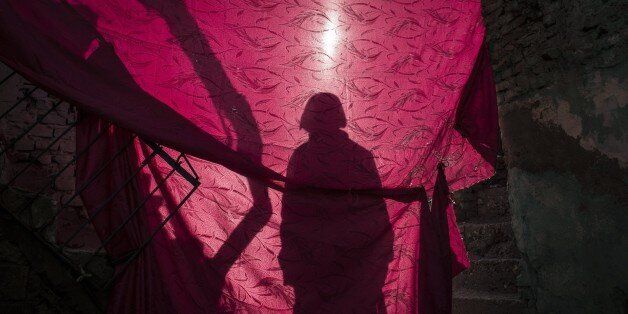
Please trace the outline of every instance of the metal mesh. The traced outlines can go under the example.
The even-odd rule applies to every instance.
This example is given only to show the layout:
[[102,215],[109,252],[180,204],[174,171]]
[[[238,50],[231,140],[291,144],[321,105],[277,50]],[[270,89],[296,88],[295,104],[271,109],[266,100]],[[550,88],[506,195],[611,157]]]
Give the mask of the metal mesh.
[[[84,150],[57,154],[61,143],[75,147],[72,135],[77,124],[76,119],[59,120],[53,128],[45,125],[46,121],[62,108],[72,111],[73,107],[59,99],[40,101],[32,97],[38,93],[44,93],[37,87],[25,83],[12,103],[5,99],[0,108],[0,122],[2,132],[0,140],[0,158],[2,162],[0,180],[0,209],[5,212],[37,239],[65,264],[83,286],[96,293],[108,289],[151,241],[199,186],[198,176],[184,154],[165,149],[161,145],[140,139],[133,136],[115,153],[108,156],[107,160],[80,186],[65,187],[66,191],[59,191],[60,178],[74,177],[74,166],[77,160],[102,138],[111,127],[104,127],[100,133],[92,137]],[[113,259],[105,251],[105,246],[123,230],[167,181],[172,180],[176,175],[189,183],[189,190],[154,230],[148,230],[142,244],[121,258]],[[164,176],[118,225],[113,227],[111,233],[101,239],[97,246],[89,249],[75,249],[72,242],[90,232],[91,224],[98,216],[113,208],[110,204],[123,189],[134,180],[149,163],[159,157],[170,167]],[[135,140],[143,141],[150,150],[121,185],[111,189],[112,193],[106,197],[88,213],[83,208],[81,219],[74,225],[59,224],[59,218],[65,212],[80,205],[80,194],[98,179],[126,150],[131,149]],[[0,72],[0,91],[9,89],[14,80],[25,80],[15,73],[6,69]],[[33,141],[31,137],[44,134],[45,140]],[[58,231],[63,227],[65,236],[59,238]],[[118,272],[111,271],[114,265],[118,266]],[[51,157],[55,164],[50,167]],[[31,108],[35,102],[38,108]]]

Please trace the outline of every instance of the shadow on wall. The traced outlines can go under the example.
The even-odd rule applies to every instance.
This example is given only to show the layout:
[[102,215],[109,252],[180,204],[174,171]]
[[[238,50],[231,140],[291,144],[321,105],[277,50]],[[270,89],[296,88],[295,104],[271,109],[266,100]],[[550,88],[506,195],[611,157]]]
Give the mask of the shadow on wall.
[[[253,157],[255,163],[259,163],[261,159],[261,139],[250,109],[244,98],[234,89],[222,68],[218,60],[214,58],[208,45],[191,15],[187,11],[183,3],[173,2],[166,8],[155,5],[150,1],[143,1],[146,7],[159,13],[168,24],[173,35],[178,38],[186,55],[191,59],[198,59],[200,62],[192,62],[198,75],[211,95],[223,95],[212,100],[224,117],[231,117],[230,124],[238,138],[236,150]],[[203,244],[195,236],[185,221],[176,216],[171,220],[172,228],[186,263],[195,284],[205,289],[202,308],[217,308],[227,273],[235,261],[257,233],[267,223],[271,213],[271,208],[267,188],[257,181],[249,179],[248,183],[254,204],[212,259],[203,255]],[[93,49],[94,36],[87,36],[84,43],[79,43],[88,56],[86,62],[93,64],[107,64],[108,70],[135,93],[151,100],[155,111],[172,119],[174,123],[196,129],[191,123],[171,109],[143,91],[135,82],[132,76],[117,56],[110,44],[100,40],[98,49]],[[154,285],[163,285],[150,281],[164,279],[155,267],[151,267],[153,262],[140,257],[138,263],[125,272],[114,288],[129,292],[134,295]],[[108,252],[115,258],[127,254],[140,246],[142,241],[148,237],[149,232],[144,224],[131,224],[123,230],[108,247]],[[159,191],[164,199],[154,199],[145,206],[158,209],[162,204],[170,211],[176,210],[178,202],[175,195],[163,184]],[[159,182],[165,179],[153,163],[149,163],[152,177],[140,177],[134,189],[139,199],[147,192],[150,181]],[[78,134],[85,134],[85,141],[102,122],[94,116],[83,113],[85,117],[77,130]],[[125,294],[113,293],[114,299],[109,302],[110,309],[125,310],[130,304],[141,306],[143,302],[126,300]],[[110,217],[102,217],[106,223],[95,223],[101,237],[105,237],[116,227],[117,219]],[[161,310],[178,308],[172,302],[171,295],[152,295],[156,300],[148,303],[159,306]],[[125,179],[124,174],[120,173],[121,177],[113,177],[92,186],[107,192],[110,184],[118,185]],[[88,7],[74,5],[74,9],[95,26],[97,17]],[[89,211],[105,197],[100,194],[84,194],[83,198]],[[124,207],[134,208],[135,199],[132,194],[125,201],[117,200]],[[183,40],[191,33],[197,33],[199,42]],[[193,133],[197,140],[204,138],[215,141],[211,136]],[[226,112],[235,106],[239,114],[238,118]],[[115,136],[128,137],[127,132],[118,128]],[[128,279],[137,277],[144,278],[153,278],[139,281]],[[113,146],[126,142],[113,139]],[[150,289],[155,293],[166,289]],[[200,53],[196,48],[204,49]],[[89,177],[87,171],[83,175]],[[109,156],[104,153],[100,156]]]
[[[148,9],[156,12],[162,17],[168,26],[172,35],[177,39],[183,51],[191,61],[198,78],[200,78],[209,95],[217,96],[212,98],[212,103],[221,114],[228,119],[237,138],[237,152],[249,155],[255,164],[261,164],[262,152],[262,144],[260,132],[249,105],[244,97],[236,91],[218,59],[216,59],[209,44],[194,18],[188,11],[184,2],[168,2],[143,0],[142,4]],[[252,205],[243,219],[230,234],[211,259],[203,255],[203,245],[193,234],[186,223],[180,219],[174,219],[172,228],[179,238],[186,239],[185,253],[189,262],[198,262],[207,266],[196,273],[197,279],[206,278],[201,283],[201,287],[208,287],[205,298],[208,308],[218,308],[227,273],[241,254],[257,234],[268,222],[271,216],[272,210],[267,187],[255,180],[248,178],[247,182],[252,199]],[[168,189],[162,189],[163,195],[169,195]],[[172,206],[172,200],[166,203]],[[167,201],[173,197],[166,197]],[[237,111],[237,115],[231,114]]]

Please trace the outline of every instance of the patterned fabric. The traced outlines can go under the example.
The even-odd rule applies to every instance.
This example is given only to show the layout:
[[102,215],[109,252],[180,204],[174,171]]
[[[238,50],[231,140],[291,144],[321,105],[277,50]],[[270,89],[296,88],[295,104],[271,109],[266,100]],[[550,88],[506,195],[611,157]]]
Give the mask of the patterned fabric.
[[[452,275],[469,265],[446,194],[490,177],[494,170],[498,133],[494,86],[485,44],[480,1],[355,1],[237,0],[203,1],[123,0],[17,1],[0,2],[0,59],[34,81],[78,104],[82,109],[104,117],[137,134],[197,157],[192,160],[201,177],[201,187],[150,245],[134,268],[123,275],[112,295],[111,312],[281,312],[448,312]],[[182,183],[172,179],[159,189],[161,198],[146,205],[143,219],[155,227],[183,194]],[[157,160],[147,169],[137,193],[150,190],[166,175]],[[136,155],[147,154],[147,148],[137,144]],[[430,211],[427,198],[433,194],[435,204]],[[88,124],[78,134],[90,134]],[[429,267],[443,268],[430,274]],[[104,237],[108,228],[98,228]]]

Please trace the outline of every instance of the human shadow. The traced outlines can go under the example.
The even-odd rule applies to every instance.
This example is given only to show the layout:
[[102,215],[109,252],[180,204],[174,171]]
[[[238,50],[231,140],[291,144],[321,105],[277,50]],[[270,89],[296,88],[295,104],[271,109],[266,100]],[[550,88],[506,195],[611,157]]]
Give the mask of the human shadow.
[[309,140],[297,148],[290,159],[287,172],[288,183],[283,197],[282,220],[280,231],[282,246],[279,256],[279,261],[284,274],[284,282],[294,288],[295,296],[294,313],[327,312],[331,313],[348,312],[370,313],[383,312],[385,306],[382,292],[392,255],[393,235],[384,199],[381,195],[357,192],[352,190],[377,190],[382,187],[373,155],[367,150],[351,140],[341,128],[346,126],[346,119],[339,97],[329,93],[320,93],[309,98],[299,125],[309,133]]
[[[192,65],[198,77],[211,98],[211,103],[217,110],[229,123],[224,126],[231,127],[237,141],[235,151],[249,157],[254,164],[261,164],[262,152],[262,142],[259,128],[252,113],[251,107],[243,95],[237,92],[223,68],[221,63],[216,57],[204,34],[184,3],[177,1],[166,2],[150,0],[140,0],[146,8],[155,12],[164,19],[171,33],[175,38]],[[261,229],[267,224],[271,217],[272,209],[266,185],[248,176],[246,180],[252,199],[252,205],[245,216],[230,234],[212,258],[202,257],[202,250],[203,244],[194,237],[185,222],[177,220],[178,233],[182,235],[195,250],[186,250],[191,255],[191,260],[203,259],[203,265],[209,266],[206,274],[198,274],[200,278],[208,278],[204,284],[209,284],[212,288],[207,291],[206,300],[211,308],[218,308],[227,273],[242,253]]]

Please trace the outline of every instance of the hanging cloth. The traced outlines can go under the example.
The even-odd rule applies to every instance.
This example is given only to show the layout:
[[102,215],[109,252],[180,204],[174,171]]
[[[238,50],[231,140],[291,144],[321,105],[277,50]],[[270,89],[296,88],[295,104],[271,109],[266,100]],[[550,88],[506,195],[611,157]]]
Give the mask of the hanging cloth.
[[[498,134],[495,90],[484,35],[480,1],[263,1],[58,0],[0,1],[0,60],[49,91],[77,105],[86,114],[113,121],[116,126],[108,137],[113,146],[131,133],[193,156],[191,163],[202,180],[199,188],[116,283],[109,304],[110,312],[417,312],[450,312],[452,276],[469,266],[448,194],[490,177],[494,172]],[[119,234],[128,242],[106,248],[114,256],[138,242],[143,229],[157,227],[183,196],[186,182],[173,179],[159,186],[156,198],[146,204],[136,225]],[[132,192],[140,196],[156,187],[168,172],[162,160],[152,160],[123,202],[133,208]],[[98,184],[103,193],[83,193],[87,209],[115,183],[125,178],[124,169]],[[77,144],[86,143],[97,122],[78,125]],[[94,222],[101,237],[108,235],[118,218],[112,217]],[[136,162],[151,151],[138,141],[126,160]],[[77,169],[79,179],[87,177],[91,165],[85,159]],[[94,164],[106,154],[92,154]]]

